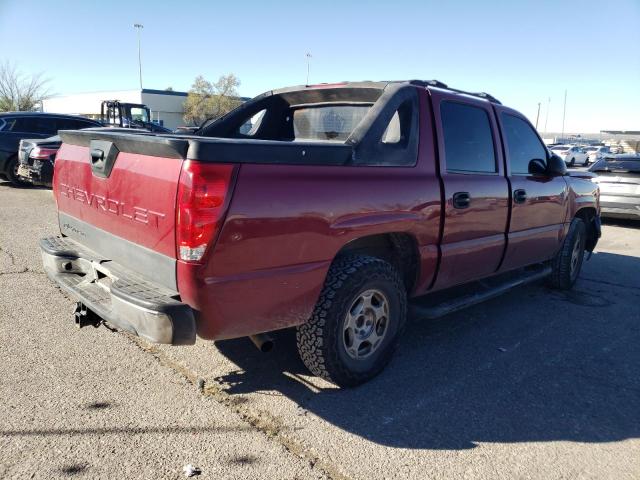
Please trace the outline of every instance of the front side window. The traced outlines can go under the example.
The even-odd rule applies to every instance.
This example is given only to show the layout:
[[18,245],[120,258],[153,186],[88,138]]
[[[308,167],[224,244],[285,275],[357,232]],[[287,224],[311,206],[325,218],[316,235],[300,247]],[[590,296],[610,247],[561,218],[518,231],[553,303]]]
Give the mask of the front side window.
[[524,175],[529,174],[529,164],[531,160],[536,159],[543,160],[546,164],[546,150],[531,126],[527,122],[520,118],[513,115],[502,113],[502,120],[504,133],[511,173],[517,175]]
[[448,172],[461,173],[471,172],[478,173],[493,173],[497,172],[492,130],[488,114],[484,109],[470,105],[454,102],[443,102],[440,108],[445,149],[446,168]]
[[75,129],[93,128],[97,127],[96,123],[92,122],[88,122],[83,120],[77,120],[76,123]]
[[78,122],[76,120],[70,119],[65,119],[61,118],[56,120],[56,129],[57,131],[62,130],[74,130],[78,128],[77,126]]

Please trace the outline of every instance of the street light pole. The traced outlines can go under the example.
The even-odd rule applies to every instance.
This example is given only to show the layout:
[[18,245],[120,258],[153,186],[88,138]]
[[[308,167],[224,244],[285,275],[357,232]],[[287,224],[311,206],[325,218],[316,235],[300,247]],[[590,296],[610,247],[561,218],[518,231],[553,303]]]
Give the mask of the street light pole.
[[139,72],[139,77],[140,89],[142,90],[142,80],[141,59],[141,39],[140,34],[141,30],[145,27],[141,24],[137,23],[132,26],[137,29],[138,50]]
[[309,85],[310,67],[310,60],[312,57],[312,56],[308,51],[305,56],[306,56],[307,62],[307,70],[306,85]]
[[542,136],[546,136],[547,130],[548,120],[550,105],[550,97],[548,97],[548,102],[546,112],[545,120],[544,135]]
[[562,142],[564,142],[564,134],[565,124],[566,108],[567,94],[567,90],[565,90],[564,99],[563,115],[562,126],[562,135],[561,133]]
[[538,102],[538,107],[536,119],[536,122],[535,127],[537,131],[538,129],[538,123],[540,111],[541,102]]

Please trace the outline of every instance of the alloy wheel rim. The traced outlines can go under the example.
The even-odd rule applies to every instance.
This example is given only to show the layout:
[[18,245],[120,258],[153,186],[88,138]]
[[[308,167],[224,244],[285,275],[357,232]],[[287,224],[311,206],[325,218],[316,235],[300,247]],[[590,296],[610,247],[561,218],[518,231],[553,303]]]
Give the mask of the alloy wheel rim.
[[571,275],[573,276],[577,269],[579,263],[581,250],[581,236],[578,234],[575,241],[572,252],[571,257]]
[[361,293],[355,298],[346,314],[343,324],[342,336],[345,349],[348,355],[355,360],[362,360],[371,356],[381,346],[389,328],[389,301],[381,291],[376,289],[370,289]]

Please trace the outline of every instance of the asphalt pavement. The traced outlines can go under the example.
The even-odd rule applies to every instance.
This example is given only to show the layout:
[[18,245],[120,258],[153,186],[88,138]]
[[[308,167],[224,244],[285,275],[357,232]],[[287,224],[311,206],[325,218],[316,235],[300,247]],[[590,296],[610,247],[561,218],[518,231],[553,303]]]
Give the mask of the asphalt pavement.
[[55,206],[49,189],[17,189],[0,183],[0,478],[181,478],[183,465],[192,464],[203,469],[200,478],[348,479],[429,478],[515,479],[585,478],[640,479],[640,223],[606,222],[598,249],[586,264],[573,292],[555,292],[538,283],[518,288],[499,298],[436,320],[423,320],[414,308],[400,351],[380,377],[356,389],[340,390],[310,375],[298,359],[291,331],[278,332],[274,352],[262,355],[247,338],[213,343],[200,341],[193,347],[158,347],[124,334],[90,327],[77,331],[72,322],[73,303],[42,274],[37,239],[57,232]]

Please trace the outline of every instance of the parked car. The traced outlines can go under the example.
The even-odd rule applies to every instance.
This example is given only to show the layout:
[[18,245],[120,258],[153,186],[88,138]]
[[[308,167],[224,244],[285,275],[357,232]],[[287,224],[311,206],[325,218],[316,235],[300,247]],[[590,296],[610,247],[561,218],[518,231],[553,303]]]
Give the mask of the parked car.
[[52,182],[55,156],[62,143],[61,137],[57,135],[44,139],[24,139],[20,141],[18,153],[18,157],[19,163],[17,173],[20,182],[27,184],[46,186],[51,186]]
[[197,126],[179,126],[173,131],[174,133],[183,134],[193,134],[200,128]]
[[599,160],[604,158],[609,155],[611,155],[611,152],[608,146],[589,146],[584,148],[585,153],[587,153],[589,163],[593,163]]
[[249,336],[263,350],[271,343],[265,332],[296,326],[299,355],[311,372],[344,387],[368,381],[385,367],[397,345],[407,317],[407,297],[422,296],[492,276],[499,285],[444,301],[422,310],[424,315],[437,316],[490,297],[516,284],[546,277],[551,287],[570,289],[579,275],[585,250],[593,251],[600,234],[597,186],[588,179],[568,175],[564,161],[549,153],[527,118],[488,95],[462,92],[435,81],[367,82],[291,87],[262,94],[201,129],[196,136],[138,135],[105,131],[64,131],[55,166],[54,186],[61,236],[41,240],[44,267],[51,279],[78,301],[75,318],[79,326],[109,323],[154,342],[178,345],[193,344],[197,336],[208,340]]
[[589,161],[587,153],[578,146],[568,145],[559,145],[551,148],[552,153],[556,154],[565,161],[568,166],[574,166],[578,163],[581,163],[585,166],[587,166]]
[[58,130],[69,129],[76,129],[89,127],[102,126],[99,122],[83,117],[35,112],[11,112],[7,113],[0,113],[0,177],[5,178],[16,184],[22,183],[18,175],[19,162],[18,157],[19,141],[24,138],[46,138],[56,134]]
[[603,216],[640,220],[640,154],[621,154],[609,156],[594,163],[589,170],[598,176],[592,180],[600,187],[600,202]]

